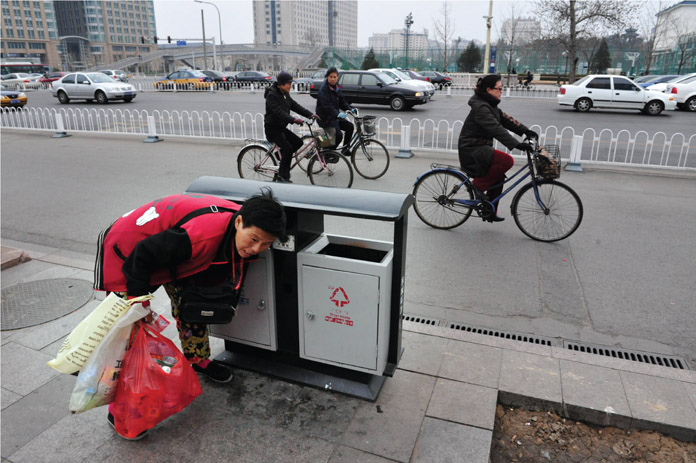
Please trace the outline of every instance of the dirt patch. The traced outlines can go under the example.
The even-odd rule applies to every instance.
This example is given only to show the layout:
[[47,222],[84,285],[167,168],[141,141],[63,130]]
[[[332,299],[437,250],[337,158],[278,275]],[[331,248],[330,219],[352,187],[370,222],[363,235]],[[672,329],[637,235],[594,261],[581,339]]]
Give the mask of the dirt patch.
[[566,463],[595,462],[599,463],[632,462],[659,463],[696,463],[696,443],[685,443],[655,431],[626,431],[618,428],[589,425],[560,417],[552,412],[529,411],[521,408],[515,409],[498,405],[490,459],[490,463],[538,463],[543,462]]

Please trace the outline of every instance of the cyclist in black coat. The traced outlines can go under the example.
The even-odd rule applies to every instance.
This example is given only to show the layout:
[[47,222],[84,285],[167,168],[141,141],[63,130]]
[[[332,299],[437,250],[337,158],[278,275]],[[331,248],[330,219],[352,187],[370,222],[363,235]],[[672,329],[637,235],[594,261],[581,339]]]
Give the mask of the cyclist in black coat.
[[[320,127],[327,129],[334,129],[335,133],[335,144],[333,148],[337,148],[343,139],[344,143],[342,150],[344,155],[348,153],[349,146],[354,130],[353,124],[347,120],[345,111],[351,111],[354,109],[343,98],[340,89],[337,84],[338,78],[338,70],[334,67],[330,67],[325,74],[326,79],[319,91],[317,96],[316,113],[320,118]],[[345,140],[343,137],[342,131],[345,132]]]
[[[497,140],[509,149],[516,149],[529,151],[533,148],[527,143],[520,143],[509,132],[533,138],[538,138],[538,134],[498,108],[500,102],[502,89],[502,79],[500,75],[492,74],[479,79],[475,92],[468,103],[471,108],[460,133],[458,143],[459,160],[463,169],[475,178],[472,184],[482,192],[486,192],[489,199],[493,200],[502,193],[505,174],[514,164],[514,160],[509,154],[493,148],[493,139]],[[490,221],[497,222],[505,219],[496,215]]]
[[278,181],[282,183],[290,183],[290,166],[293,154],[303,145],[301,138],[285,127],[291,123],[301,125],[304,121],[291,115],[291,110],[307,118],[320,118],[296,102],[291,98],[290,93],[293,78],[291,74],[283,70],[278,74],[276,83],[266,89],[264,96],[266,101],[265,107],[264,128],[266,137],[269,141],[278,145],[280,149],[281,155],[278,177]]

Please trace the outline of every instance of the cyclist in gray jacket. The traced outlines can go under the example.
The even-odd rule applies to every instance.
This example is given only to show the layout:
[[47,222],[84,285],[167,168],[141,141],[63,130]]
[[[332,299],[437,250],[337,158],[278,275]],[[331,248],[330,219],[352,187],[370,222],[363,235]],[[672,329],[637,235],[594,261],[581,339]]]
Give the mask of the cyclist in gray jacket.
[[[497,140],[509,149],[529,151],[533,148],[528,143],[521,143],[507,131],[531,138],[538,138],[538,134],[497,108],[501,100],[502,86],[501,75],[493,74],[479,78],[475,92],[468,102],[471,109],[464,123],[459,136],[458,147],[459,157],[462,169],[475,178],[473,184],[479,190],[476,194],[483,199],[493,200],[502,193],[505,174],[514,164],[514,160],[509,154],[493,148],[493,139]],[[503,217],[498,217],[497,212],[489,221],[494,222],[504,221]]]

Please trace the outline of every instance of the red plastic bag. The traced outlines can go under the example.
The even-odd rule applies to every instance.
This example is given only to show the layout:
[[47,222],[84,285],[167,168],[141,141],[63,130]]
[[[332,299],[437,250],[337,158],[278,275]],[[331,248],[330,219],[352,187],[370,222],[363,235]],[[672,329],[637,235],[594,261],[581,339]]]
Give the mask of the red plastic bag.
[[146,325],[142,324],[130,349],[126,354],[117,386],[116,396],[112,406],[116,432],[127,437],[134,437],[188,406],[202,391],[198,377],[187,360],[172,341],[153,330]]

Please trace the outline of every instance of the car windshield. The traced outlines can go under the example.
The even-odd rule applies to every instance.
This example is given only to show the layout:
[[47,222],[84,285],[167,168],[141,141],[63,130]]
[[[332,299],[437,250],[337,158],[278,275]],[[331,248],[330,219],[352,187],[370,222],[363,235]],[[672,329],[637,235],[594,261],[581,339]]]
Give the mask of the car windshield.
[[108,76],[102,73],[91,73],[87,74],[91,81],[95,83],[110,83],[114,82],[113,78],[111,78]]
[[398,70],[392,70],[393,73],[403,80],[414,80],[408,74]]
[[202,71],[198,70],[191,70],[193,71],[189,71],[192,76],[195,77],[207,77]]
[[383,73],[379,73],[381,79],[385,84],[389,85],[397,83],[397,81],[387,74],[382,72]]

